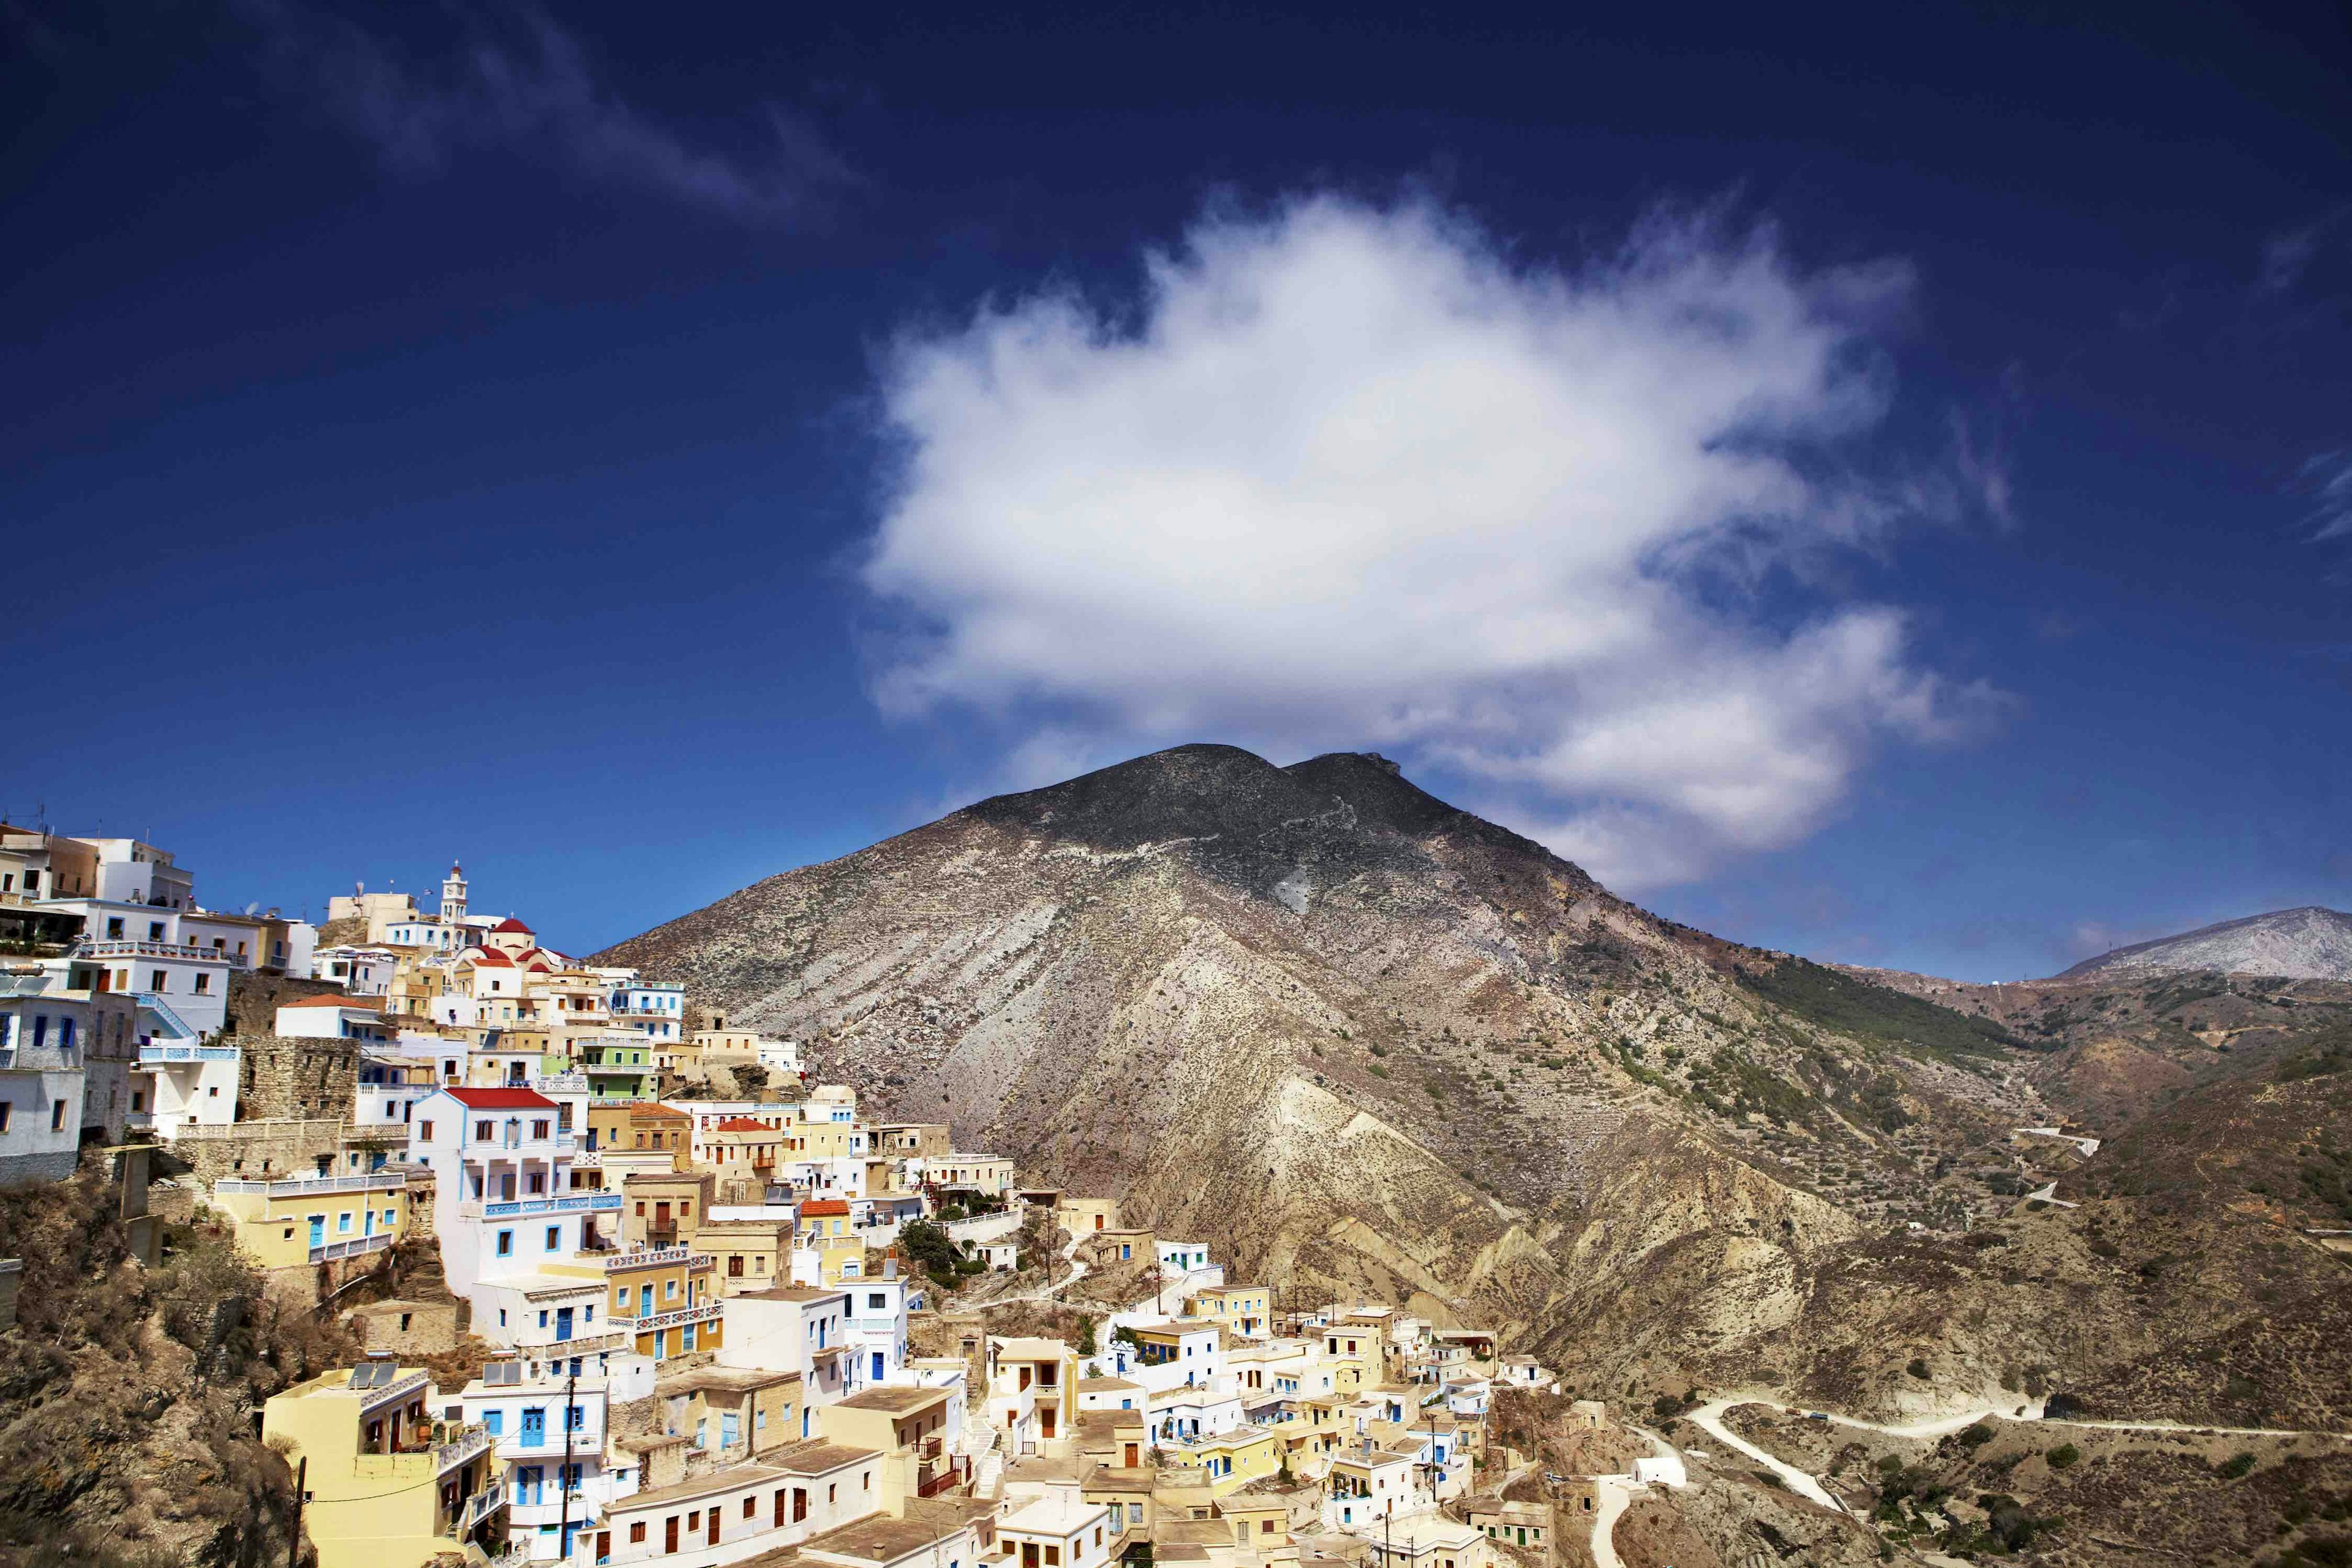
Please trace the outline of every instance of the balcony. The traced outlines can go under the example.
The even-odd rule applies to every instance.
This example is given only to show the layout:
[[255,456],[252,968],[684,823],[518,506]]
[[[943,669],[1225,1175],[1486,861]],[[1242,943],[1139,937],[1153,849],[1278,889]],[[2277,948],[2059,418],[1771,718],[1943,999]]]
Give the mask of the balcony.
[[140,957],[221,963],[234,969],[244,970],[250,966],[247,955],[190,944],[119,938],[98,939],[84,938],[70,951],[70,956],[93,958]]
[[238,1047],[171,1044],[141,1046],[138,1060],[141,1068],[176,1063],[232,1062],[238,1060],[240,1053]]
[[312,1264],[378,1251],[389,1247],[394,1239],[390,1232],[379,1232],[372,1235],[310,1247],[309,1260]]
[[235,1179],[222,1179],[214,1184],[215,1193],[261,1193],[272,1197],[379,1190],[402,1190],[408,1184],[406,1173],[373,1172],[352,1175],[293,1178],[270,1181]]
[[632,1319],[616,1315],[607,1319],[613,1331],[640,1334],[687,1324],[696,1324],[718,1321],[723,1316],[722,1303],[715,1300],[705,1303]]
[[576,1213],[618,1211],[622,1205],[621,1194],[591,1191],[545,1197],[493,1202],[477,1199],[462,1201],[458,1213],[462,1218],[495,1219]]
[[495,1480],[467,1499],[452,1524],[452,1534],[462,1540],[498,1510],[507,1504],[506,1492],[502,1483]]
[[[593,1333],[574,1333],[571,1339],[556,1338],[552,1330],[545,1331],[524,1328],[513,1331],[516,1347],[548,1356],[586,1356],[608,1352],[624,1352],[632,1348],[632,1337],[627,1331],[612,1328]],[[520,1451],[510,1437],[502,1452],[511,1454]]]
[[484,1426],[474,1425],[465,1428],[453,1439],[436,1445],[433,1451],[436,1473],[441,1473],[457,1468],[489,1450],[495,1440]]
[[551,1095],[565,1093],[587,1093],[590,1086],[585,1074],[575,1070],[552,1074],[542,1074],[532,1086],[541,1094]]
[[[380,1388],[362,1391],[367,1396],[363,1401],[363,1409],[373,1411],[392,1404],[403,1402],[411,1396],[430,1387],[432,1380],[430,1373],[419,1370]],[[362,1459],[387,1457],[362,1455]]]
[[675,1246],[612,1254],[603,1258],[605,1272],[671,1265],[689,1265],[698,1258],[705,1268],[712,1261],[708,1255],[698,1255],[688,1247]]

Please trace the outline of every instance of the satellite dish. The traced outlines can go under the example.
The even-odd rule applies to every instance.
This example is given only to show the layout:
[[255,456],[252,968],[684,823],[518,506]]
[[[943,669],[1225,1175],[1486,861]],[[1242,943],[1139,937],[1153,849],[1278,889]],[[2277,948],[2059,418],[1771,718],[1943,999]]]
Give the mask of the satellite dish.
[[257,900],[248,902],[244,910],[245,916],[251,917],[256,915],[259,908]]

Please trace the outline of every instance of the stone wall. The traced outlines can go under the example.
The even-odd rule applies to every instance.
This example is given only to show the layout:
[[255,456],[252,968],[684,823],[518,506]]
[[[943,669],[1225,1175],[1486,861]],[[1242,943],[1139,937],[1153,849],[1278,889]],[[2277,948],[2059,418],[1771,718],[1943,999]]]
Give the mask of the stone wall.
[[311,996],[341,993],[341,987],[331,982],[287,975],[232,971],[229,977],[223,1035],[268,1035],[274,1033],[277,1006]]
[[0,1186],[65,1180],[74,1174],[79,1153],[73,1147],[44,1152],[0,1156]]
[[226,1035],[222,1041],[241,1050],[238,1115],[240,1121],[331,1118],[341,1122],[351,1115],[360,1058],[360,1044],[351,1040],[292,1038],[265,1033]]
[[346,1319],[365,1351],[432,1356],[458,1349],[457,1303],[392,1299],[352,1310]]
[[172,1142],[171,1152],[189,1164],[191,1176],[208,1191],[212,1183],[226,1177],[254,1179],[317,1175],[320,1157],[328,1158],[331,1170],[340,1150],[341,1119],[288,1119],[262,1121],[243,1121],[227,1126],[184,1129]]

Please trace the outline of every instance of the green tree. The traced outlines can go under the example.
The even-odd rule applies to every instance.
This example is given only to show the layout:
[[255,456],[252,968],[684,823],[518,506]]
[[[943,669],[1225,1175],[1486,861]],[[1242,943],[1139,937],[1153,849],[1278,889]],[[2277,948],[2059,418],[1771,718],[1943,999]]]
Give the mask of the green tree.
[[947,1289],[953,1289],[959,1276],[959,1256],[955,1244],[943,1228],[928,1220],[915,1219],[905,1226],[900,1232],[900,1244],[909,1257],[923,1268],[928,1275]]

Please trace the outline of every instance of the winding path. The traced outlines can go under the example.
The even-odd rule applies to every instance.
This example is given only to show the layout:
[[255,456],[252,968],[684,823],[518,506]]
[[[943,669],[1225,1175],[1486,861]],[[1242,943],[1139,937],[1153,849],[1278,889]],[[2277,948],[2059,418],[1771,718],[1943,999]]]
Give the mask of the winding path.
[[1853,1514],[1817,1478],[1731,1432],[1720,1419],[1730,1408],[1754,1404],[1785,1414],[1818,1415],[1832,1425],[1901,1438],[1938,1437],[1960,1431],[1982,1420],[2029,1421],[2069,1428],[2196,1435],[2324,1438],[2352,1444],[2352,1432],[2216,1426],[2161,1421],[2133,1422],[2048,1417],[2040,1400],[2020,1407],[1989,1408],[1901,1424],[1882,1424],[1785,1404],[1769,1394],[1750,1393],[1717,1397],[1686,1413],[1689,1420],[1724,1446],[1765,1468],[1795,1493],[1840,1513]]
[[1089,1271],[1089,1265],[1075,1257],[1081,1238],[1075,1237],[1060,1254],[1061,1258],[1071,1265],[1072,1272],[1058,1282],[1052,1282],[1033,1291],[1010,1296],[974,1304],[979,1308],[985,1309],[1019,1302],[1050,1300],[1086,1277]]
[[1596,1478],[1597,1498],[1591,1539],[1591,1551],[1596,1568],[1622,1568],[1613,1548],[1613,1527],[1629,1505],[1633,1490],[1615,1478]]
[[1782,1460],[1731,1432],[1719,1417],[1733,1406],[1760,1403],[1780,1411],[1790,1408],[1754,1396],[1734,1395],[1713,1400],[1685,1414],[1687,1419],[1728,1448],[1764,1467],[1791,1491],[1833,1511],[1846,1514],[1846,1508],[1824,1488],[1815,1477]]

